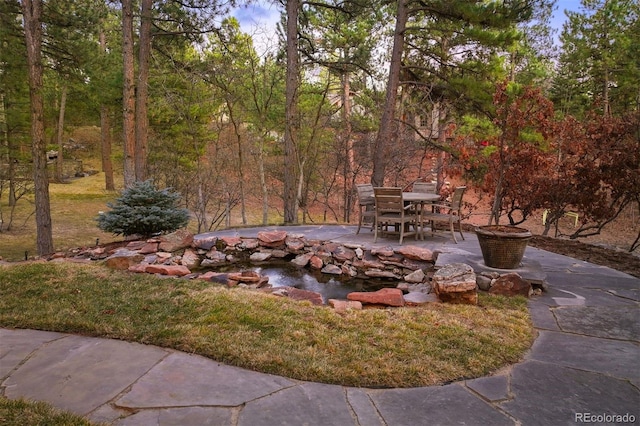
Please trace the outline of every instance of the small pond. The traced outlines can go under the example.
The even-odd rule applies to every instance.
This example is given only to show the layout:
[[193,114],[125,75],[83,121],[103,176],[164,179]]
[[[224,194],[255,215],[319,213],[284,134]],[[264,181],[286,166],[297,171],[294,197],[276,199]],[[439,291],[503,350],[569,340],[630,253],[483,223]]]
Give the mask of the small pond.
[[252,271],[269,278],[269,284],[273,287],[283,287],[287,286],[318,293],[322,296],[324,304],[330,299],[346,299],[347,294],[353,292],[363,292],[376,291],[385,287],[393,287],[397,286],[397,280],[373,278],[355,278],[342,275],[333,275],[302,268],[285,261],[271,261],[256,265],[250,264],[246,265],[236,264],[216,268],[216,272],[227,272]]

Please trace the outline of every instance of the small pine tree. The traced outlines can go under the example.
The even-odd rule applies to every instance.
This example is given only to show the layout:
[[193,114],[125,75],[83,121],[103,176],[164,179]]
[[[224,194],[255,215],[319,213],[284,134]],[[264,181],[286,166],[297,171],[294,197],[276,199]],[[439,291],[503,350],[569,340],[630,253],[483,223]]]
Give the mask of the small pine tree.
[[189,219],[188,210],[177,207],[181,197],[180,194],[171,192],[167,189],[161,190],[156,189],[151,180],[142,182],[137,182],[132,186],[122,191],[121,196],[117,198],[115,203],[106,203],[113,210],[97,216],[98,227],[104,231],[126,236],[137,234],[146,237],[160,233],[172,232],[187,225]]

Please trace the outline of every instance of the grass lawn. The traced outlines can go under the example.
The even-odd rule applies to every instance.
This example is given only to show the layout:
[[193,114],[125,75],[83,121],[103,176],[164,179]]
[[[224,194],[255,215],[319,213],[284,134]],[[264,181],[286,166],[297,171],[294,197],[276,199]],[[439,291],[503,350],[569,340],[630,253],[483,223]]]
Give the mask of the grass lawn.
[[[0,327],[37,329],[121,339],[172,348],[205,356],[232,365],[301,380],[365,387],[411,387],[441,384],[460,379],[487,375],[520,360],[533,342],[534,333],[524,298],[491,297],[482,293],[478,306],[439,304],[426,307],[355,311],[339,314],[329,308],[241,289],[228,289],[201,280],[161,279],[145,274],[132,274],[108,269],[97,263],[88,264],[31,262],[0,265]],[[57,250],[93,245],[98,237],[102,243],[118,239],[97,229],[94,217],[119,195],[103,191],[104,175],[99,174],[64,184],[50,184],[54,243]],[[0,255],[6,260],[17,261],[36,254],[33,203],[24,197],[17,205],[11,231],[0,234]],[[75,425],[90,424],[82,418],[58,411],[46,404],[0,399],[0,424],[25,424],[22,419],[34,419],[27,424]],[[0,203],[5,224],[9,217],[9,209],[4,198]]]
[[[102,242],[112,241],[116,238],[112,234],[103,232],[97,227],[95,219],[99,212],[108,210],[107,203],[115,200],[119,193],[104,191],[104,173],[99,173],[94,175],[75,180],[67,184],[50,183],[49,187],[53,237],[56,250],[62,250],[78,247],[95,245],[97,238]],[[5,227],[0,234],[0,255],[4,260],[13,261],[23,260],[26,252],[30,257],[37,255],[36,242],[35,207],[33,203],[33,195],[27,195],[19,199],[12,216],[6,194],[0,200],[0,207]],[[7,232],[6,227],[12,218],[11,230]]]
[[330,308],[238,288],[230,289],[200,280],[162,279],[146,274],[132,274],[108,269],[96,263],[90,264],[32,262],[0,266],[0,327],[29,328],[114,338],[167,347],[198,354],[232,365],[301,380],[365,387],[411,387],[441,384],[455,380],[486,375],[521,359],[532,342],[534,335],[525,299],[481,296],[479,306],[441,304],[415,308],[370,309],[339,314]]
[[97,423],[92,423],[82,417],[56,409],[47,403],[22,400],[10,400],[0,396],[0,424],[7,426],[43,425],[50,426],[84,426],[97,425]]

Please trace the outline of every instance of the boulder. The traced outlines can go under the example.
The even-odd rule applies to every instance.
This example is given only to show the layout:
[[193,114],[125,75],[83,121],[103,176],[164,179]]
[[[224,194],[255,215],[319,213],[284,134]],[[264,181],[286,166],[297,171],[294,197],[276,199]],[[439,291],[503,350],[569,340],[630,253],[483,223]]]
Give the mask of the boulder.
[[125,249],[120,249],[110,256],[105,259],[105,265],[110,268],[120,270],[127,270],[131,265],[137,264],[144,260],[145,256],[137,252]]
[[194,250],[190,249],[185,249],[185,251],[181,259],[181,264],[187,267],[187,268],[191,268],[199,266],[201,260],[197,253]]
[[147,244],[147,242],[138,240],[139,241],[132,241],[126,244],[128,245],[124,246],[126,247],[126,249],[134,251],[140,249]]
[[228,285],[230,281],[228,273],[221,273],[210,271],[200,276],[200,278],[211,282],[221,284]]
[[336,265],[332,264],[329,264],[322,268],[321,272],[323,273],[335,275],[340,275],[343,273],[342,268]]
[[376,248],[372,248],[370,253],[374,256],[378,256],[389,257],[393,255],[394,253],[393,247],[389,246],[385,246],[387,247]]
[[240,243],[240,247],[246,250],[253,250],[258,248],[259,246],[259,242],[257,239],[253,238],[245,238],[247,239],[243,239],[241,245]]
[[159,247],[159,242],[146,242],[138,251],[139,253],[144,254],[148,254],[155,253],[158,251]]
[[384,264],[380,261],[379,257],[376,256],[373,251],[370,252],[366,251],[362,259],[361,263],[363,268],[371,268],[384,269]]
[[507,273],[494,280],[488,293],[495,295],[512,296],[520,295],[528,298],[532,292],[532,287],[530,283],[522,278],[518,273]]
[[275,287],[261,290],[275,295],[291,298],[295,300],[305,300],[310,302],[315,305],[323,305],[324,303],[322,297],[320,293],[299,289],[292,287]]
[[160,262],[159,263],[170,261],[168,260],[172,258],[172,254],[169,252],[161,251],[163,252],[159,252],[155,253],[156,258],[156,262]]
[[477,292],[476,275],[471,266],[461,263],[453,263],[445,266],[436,272],[432,279],[435,292],[443,302],[467,304],[477,304]]
[[146,273],[146,267],[149,265],[145,263],[139,263],[137,264],[131,265],[128,269],[129,272],[142,273]]
[[378,278],[380,278],[401,279],[402,278],[394,273],[394,272],[386,270],[373,269],[369,269],[365,271],[365,275],[369,277]]
[[226,261],[226,254],[217,250],[214,248],[212,249],[205,254],[206,258],[212,260],[210,261],[218,262],[222,262]]
[[493,279],[483,274],[478,274],[476,278],[476,282],[478,286],[479,289],[485,291],[489,291],[491,287]]
[[404,276],[404,280],[407,282],[412,283],[421,283],[425,280],[426,276],[421,268],[413,272],[409,274]]
[[273,257],[276,258],[284,258],[288,256],[289,254],[286,250],[276,249],[275,249],[271,251]]
[[342,263],[342,262],[349,261],[353,260],[356,256],[356,254],[354,250],[347,248],[343,246],[338,246],[333,252],[332,254],[335,260]]
[[258,239],[261,245],[274,248],[284,245],[287,235],[287,231],[262,231],[258,233]]
[[167,235],[163,235],[158,238],[159,242],[159,246],[158,249],[163,251],[172,252],[183,249],[188,247],[192,245],[193,239],[193,235],[185,229],[181,229]]
[[192,247],[203,249],[205,250],[209,250],[215,246],[218,240],[217,236],[213,236],[208,234],[202,234],[194,236],[192,243]]
[[300,240],[302,239],[288,237],[288,238],[285,239],[285,244],[288,250],[293,253],[299,252],[303,250],[305,246],[304,241]]
[[310,253],[307,253],[299,255],[290,261],[292,263],[300,267],[305,267],[310,261],[314,254]]
[[389,306],[401,307],[405,304],[402,291],[396,288],[384,288],[375,292],[352,292],[347,295],[347,300],[358,301],[363,304]]
[[434,260],[434,256],[432,251],[428,249],[415,246],[410,245],[406,246],[402,246],[395,249],[396,253],[400,254],[409,259],[416,260],[420,260],[432,262]]
[[267,260],[271,258],[273,253],[269,252],[255,252],[250,255],[250,260],[253,262],[262,262]]
[[236,236],[224,236],[219,239],[224,243],[226,251],[227,250],[235,249],[237,245],[238,247],[243,242],[241,238]]
[[323,260],[319,257],[315,255],[313,255],[310,259],[309,264],[312,269],[318,270],[322,269],[322,268],[324,264]]
[[253,271],[243,271],[236,273],[229,273],[228,275],[229,279],[240,282],[245,283],[257,283],[261,281],[261,276],[257,272]]
[[356,277],[358,274],[357,270],[352,266],[346,263],[340,266],[343,274],[352,277]]
[[147,265],[145,269],[147,273],[151,273],[172,276],[184,276],[192,273],[186,266],[182,265],[156,265]]

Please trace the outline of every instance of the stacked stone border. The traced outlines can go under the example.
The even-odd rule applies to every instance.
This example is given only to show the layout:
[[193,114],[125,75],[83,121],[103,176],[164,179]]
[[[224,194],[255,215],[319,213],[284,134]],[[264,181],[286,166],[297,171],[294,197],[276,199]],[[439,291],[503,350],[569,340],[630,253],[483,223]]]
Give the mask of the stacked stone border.
[[358,244],[343,244],[306,238],[300,234],[290,234],[285,231],[260,231],[256,238],[221,236],[209,234],[192,235],[183,229],[174,233],[144,240],[129,241],[116,248],[98,247],[73,250],[69,253],[56,253],[50,260],[70,257],[104,262],[110,268],[140,273],[150,273],[162,276],[204,280],[228,286],[241,286],[318,304],[324,304],[320,294],[290,287],[271,287],[267,278],[239,267],[238,272],[224,273],[213,271],[223,265],[242,264],[263,264],[273,259],[286,260],[299,267],[320,271],[325,274],[342,275],[354,278],[384,278],[397,282],[396,288],[384,288],[375,292],[355,292],[347,295],[347,300],[329,300],[327,304],[339,310],[379,307],[414,306],[439,302],[477,304],[477,292],[479,288],[494,294],[531,296],[532,286],[517,274],[483,273],[476,275],[471,266],[461,263],[447,265],[436,270],[435,265],[438,253],[425,248],[409,245],[397,247],[366,248]]

